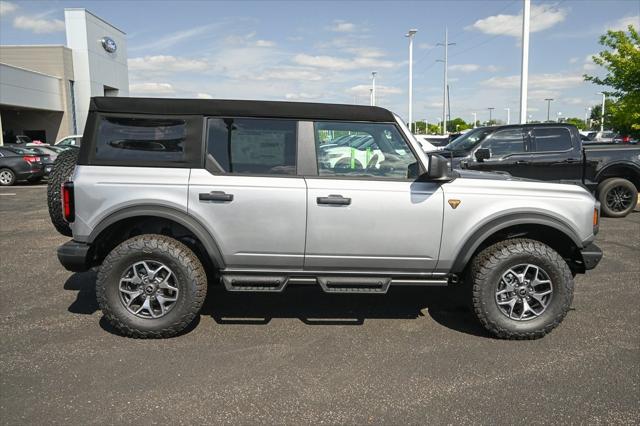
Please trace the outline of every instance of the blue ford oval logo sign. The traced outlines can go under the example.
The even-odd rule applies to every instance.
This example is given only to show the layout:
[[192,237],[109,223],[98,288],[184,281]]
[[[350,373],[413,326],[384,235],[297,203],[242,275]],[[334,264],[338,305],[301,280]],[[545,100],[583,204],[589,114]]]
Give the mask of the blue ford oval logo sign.
[[111,38],[106,36],[101,39],[101,43],[104,50],[110,53],[114,53],[117,49],[117,45],[115,41]]

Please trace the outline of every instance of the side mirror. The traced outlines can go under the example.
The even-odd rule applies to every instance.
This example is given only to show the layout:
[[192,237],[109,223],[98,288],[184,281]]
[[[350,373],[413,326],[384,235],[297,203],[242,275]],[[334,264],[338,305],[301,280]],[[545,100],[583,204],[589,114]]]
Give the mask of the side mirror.
[[453,178],[452,173],[450,169],[451,166],[448,160],[442,156],[437,154],[428,154],[429,162],[429,169],[427,173],[429,180],[436,180],[447,181]]
[[478,162],[482,162],[491,158],[491,153],[490,149],[486,148],[480,148],[475,151],[475,157]]

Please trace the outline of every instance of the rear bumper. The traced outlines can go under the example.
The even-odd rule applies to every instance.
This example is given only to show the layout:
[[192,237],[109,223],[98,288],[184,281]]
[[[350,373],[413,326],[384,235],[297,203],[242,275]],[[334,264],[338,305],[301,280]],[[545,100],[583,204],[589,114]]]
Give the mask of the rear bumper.
[[599,247],[592,243],[581,249],[581,253],[585,270],[590,270],[596,267],[603,256],[603,252]]
[[72,240],[58,247],[57,254],[59,260],[63,267],[68,270],[74,272],[83,272],[89,270],[91,266],[91,259],[89,254],[91,247],[89,244],[79,242]]

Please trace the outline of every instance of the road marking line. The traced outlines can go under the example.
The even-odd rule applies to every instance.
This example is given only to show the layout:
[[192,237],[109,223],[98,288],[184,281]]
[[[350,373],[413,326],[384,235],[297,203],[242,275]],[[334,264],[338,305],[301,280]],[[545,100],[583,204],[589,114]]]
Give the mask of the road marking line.
[[14,196],[17,194],[13,193],[0,193],[0,196]]

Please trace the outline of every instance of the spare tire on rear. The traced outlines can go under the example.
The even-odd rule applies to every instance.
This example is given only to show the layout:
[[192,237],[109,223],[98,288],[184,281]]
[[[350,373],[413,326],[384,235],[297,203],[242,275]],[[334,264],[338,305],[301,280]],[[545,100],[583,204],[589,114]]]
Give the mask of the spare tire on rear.
[[65,221],[62,210],[61,197],[61,185],[71,178],[78,160],[79,149],[71,148],[59,154],[54,163],[48,180],[47,197],[48,208],[51,221],[58,232],[66,236],[72,236],[72,232],[67,222]]

